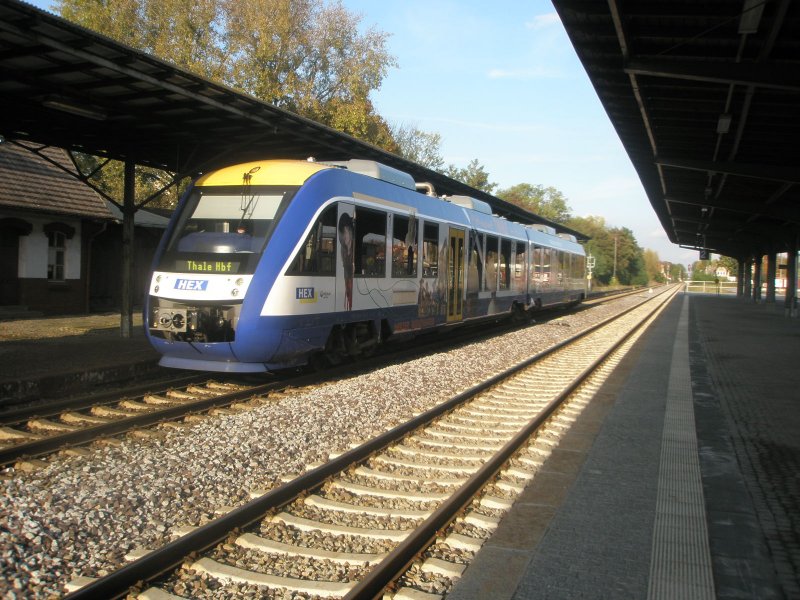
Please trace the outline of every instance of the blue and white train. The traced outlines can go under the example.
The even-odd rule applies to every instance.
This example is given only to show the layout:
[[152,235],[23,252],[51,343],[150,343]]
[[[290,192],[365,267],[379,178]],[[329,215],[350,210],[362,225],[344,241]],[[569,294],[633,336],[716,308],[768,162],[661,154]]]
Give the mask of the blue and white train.
[[282,160],[267,160],[222,168],[198,178],[183,197],[157,252],[145,312],[145,329],[164,366],[208,371],[259,372],[285,369],[321,359],[332,363],[367,353],[386,340],[508,314],[523,317],[541,307],[579,302],[585,297],[585,253],[574,237],[541,225],[523,225],[494,216],[486,203],[466,196],[435,197],[429,184],[417,185],[410,175],[372,161],[356,160],[334,163]]

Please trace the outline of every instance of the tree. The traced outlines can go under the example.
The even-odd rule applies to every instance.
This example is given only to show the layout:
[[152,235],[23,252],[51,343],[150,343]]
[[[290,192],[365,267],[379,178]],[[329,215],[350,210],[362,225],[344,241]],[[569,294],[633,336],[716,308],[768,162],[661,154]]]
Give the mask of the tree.
[[466,168],[459,168],[452,164],[447,167],[445,174],[450,177],[468,185],[476,189],[492,194],[497,187],[497,184],[489,181],[489,174],[476,158],[471,161]]
[[683,264],[678,264],[674,263],[670,265],[669,274],[672,282],[680,281],[684,281],[688,279],[687,271]]
[[391,128],[392,135],[399,148],[399,155],[418,164],[434,170],[441,171],[444,167],[444,160],[440,154],[441,142],[441,134],[434,132],[427,132],[415,126],[402,124]]
[[359,29],[361,18],[345,9],[339,0],[164,0],[59,0],[58,9],[63,17],[191,71],[239,89],[256,97],[393,151],[398,150],[387,124],[375,111],[369,97],[371,91],[379,88],[388,70],[397,63],[387,50],[388,34],[371,28],[362,33]]
[[718,260],[718,265],[725,267],[728,271],[731,276],[736,276],[738,273],[738,260],[734,258],[726,256],[720,256]]
[[[59,0],[57,7],[63,17],[207,78],[235,87],[262,99],[394,152],[398,150],[388,124],[376,113],[368,94],[379,87],[389,68],[397,63],[386,49],[387,34],[373,29],[359,33],[360,17],[346,11],[339,0],[327,3],[320,0],[91,0]],[[112,162],[92,178],[92,183],[115,199],[121,199],[122,163]],[[137,201],[142,200],[168,183],[172,175],[151,169],[137,168]],[[175,206],[175,192],[171,191],[154,205]],[[87,172],[93,170],[99,160],[82,156]]]
[[573,217],[567,222],[567,226],[586,235],[591,238],[585,245],[586,253],[595,256],[595,266],[593,277],[601,284],[606,285],[619,283],[625,285],[645,285],[648,281],[643,251],[638,245],[632,231],[626,228],[608,228],[603,217],[592,216],[588,217]]
[[662,264],[658,254],[656,251],[649,249],[645,249],[643,255],[645,268],[649,281],[663,283],[665,279],[662,269]]
[[502,199],[521,207],[549,220],[559,223],[565,223],[571,218],[571,211],[563,194],[554,187],[547,187],[525,183],[521,183],[506,189],[498,191],[497,196]]

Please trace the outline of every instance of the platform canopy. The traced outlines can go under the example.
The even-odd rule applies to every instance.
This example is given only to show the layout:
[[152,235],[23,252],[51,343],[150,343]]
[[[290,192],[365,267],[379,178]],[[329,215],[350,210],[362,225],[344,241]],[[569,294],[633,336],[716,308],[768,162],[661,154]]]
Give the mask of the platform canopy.
[[688,0],[630,1],[554,0],[555,7],[580,59],[643,184],[650,201],[671,241],[686,247],[704,249],[742,259],[796,248],[800,227],[800,3],[787,0]]
[[580,234],[486,193],[352,137],[225,86],[210,81],[17,0],[0,0],[0,135],[8,139],[25,140],[103,156],[190,175],[235,162],[269,158],[340,160],[356,158],[378,161],[411,174],[417,182],[431,182],[439,195],[466,194],[488,202],[497,214],[522,223],[544,223],[567,233]]

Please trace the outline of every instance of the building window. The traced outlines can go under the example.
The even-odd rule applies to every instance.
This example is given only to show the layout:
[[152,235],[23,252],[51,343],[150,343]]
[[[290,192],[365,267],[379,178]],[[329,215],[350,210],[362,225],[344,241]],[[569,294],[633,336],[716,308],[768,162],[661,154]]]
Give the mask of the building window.
[[48,239],[48,262],[47,277],[49,281],[65,281],[65,252],[66,236],[63,232],[57,231],[50,231],[47,233]]

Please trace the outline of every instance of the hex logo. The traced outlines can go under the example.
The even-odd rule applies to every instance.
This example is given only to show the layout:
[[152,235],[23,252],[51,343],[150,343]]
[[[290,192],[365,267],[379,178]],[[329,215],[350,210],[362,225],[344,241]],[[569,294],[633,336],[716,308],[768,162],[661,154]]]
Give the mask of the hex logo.
[[317,298],[315,294],[315,287],[297,287],[296,290],[296,299],[303,303],[313,303],[317,301]]
[[208,280],[186,279],[177,279],[174,286],[174,289],[182,290],[187,291],[206,291]]

